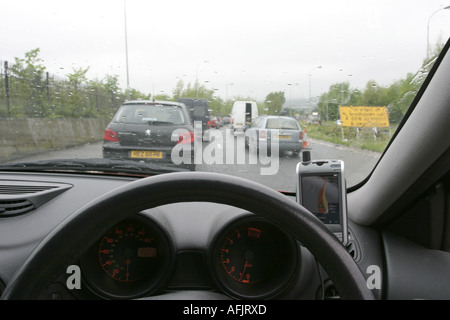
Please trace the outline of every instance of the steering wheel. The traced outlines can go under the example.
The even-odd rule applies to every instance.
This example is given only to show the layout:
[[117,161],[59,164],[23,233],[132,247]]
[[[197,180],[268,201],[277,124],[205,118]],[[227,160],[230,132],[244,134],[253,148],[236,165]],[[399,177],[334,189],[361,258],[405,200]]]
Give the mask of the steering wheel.
[[[323,223],[301,205],[269,187],[245,179],[217,173],[195,172],[182,172],[157,175],[128,183],[105,194],[85,205],[63,221],[37,245],[25,262],[13,276],[7,286],[1,299],[40,299],[40,293],[50,285],[56,276],[64,273],[66,268],[75,261],[109,229],[131,214],[166,204],[181,202],[204,201],[225,204],[244,209],[266,218],[291,234],[305,246],[323,267],[344,299],[374,299],[373,295],[366,285],[366,280],[356,263],[339,241],[326,227]],[[202,298],[208,298],[208,293],[203,293]],[[211,299],[216,298],[211,292]]]

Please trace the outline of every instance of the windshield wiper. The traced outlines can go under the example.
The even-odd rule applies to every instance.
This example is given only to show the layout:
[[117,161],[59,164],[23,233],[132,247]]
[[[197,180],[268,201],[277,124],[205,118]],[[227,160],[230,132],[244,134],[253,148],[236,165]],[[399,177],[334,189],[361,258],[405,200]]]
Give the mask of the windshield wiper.
[[162,166],[154,164],[128,160],[116,159],[93,158],[95,159],[70,159],[44,160],[29,162],[22,162],[0,165],[0,171],[31,171],[74,172],[96,172],[116,174],[134,174],[149,175],[173,172],[190,171],[186,169],[167,166]]

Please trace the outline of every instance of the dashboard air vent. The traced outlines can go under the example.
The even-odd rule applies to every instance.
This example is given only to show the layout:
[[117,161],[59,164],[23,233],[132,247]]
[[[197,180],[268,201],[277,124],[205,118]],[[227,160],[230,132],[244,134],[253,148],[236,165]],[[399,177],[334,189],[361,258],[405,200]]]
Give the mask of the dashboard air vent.
[[5,217],[10,217],[28,213],[33,211],[42,205],[73,186],[65,183],[44,182],[36,181],[10,180],[0,180],[0,218]]
[[355,262],[359,262],[361,258],[361,251],[358,243],[355,236],[354,237],[353,231],[349,228],[348,238],[348,242],[346,246],[346,249],[355,261]]
[[38,186],[30,185],[0,185],[0,194],[10,195],[14,195],[33,193],[41,192],[53,189],[58,187],[54,186],[42,186],[36,185]]
[[0,216],[9,216],[13,215],[24,214],[29,212],[35,209],[35,207],[30,201],[26,200],[6,201],[1,201],[0,199]]
[[357,256],[357,252],[358,253],[356,250],[355,245],[353,242],[350,242],[347,246],[347,250],[352,257],[356,260]]

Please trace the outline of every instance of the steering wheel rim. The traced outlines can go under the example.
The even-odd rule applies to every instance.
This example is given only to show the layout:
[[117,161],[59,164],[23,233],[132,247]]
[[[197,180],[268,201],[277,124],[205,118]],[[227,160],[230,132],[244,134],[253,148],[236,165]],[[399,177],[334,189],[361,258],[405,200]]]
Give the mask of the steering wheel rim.
[[[373,295],[366,285],[366,280],[356,263],[339,241],[317,218],[301,205],[269,187],[241,178],[217,173],[197,172],[184,172],[180,173],[171,173],[145,178],[126,184],[107,193],[85,205],[63,221],[37,245],[25,262],[9,281],[1,299],[13,300],[26,299],[38,299],[42,290],[50,285],[56,275],[63,274],[68,265],[72,264],[94,243],[106,232],[117,223],[134,213],[166,204],[182,202],[203,201],[226,204],[244,209],[266,218],[291,234],[305,246],[323,267],[344,299],[374,299]],[[47,259],[57,255],[57,259]]]

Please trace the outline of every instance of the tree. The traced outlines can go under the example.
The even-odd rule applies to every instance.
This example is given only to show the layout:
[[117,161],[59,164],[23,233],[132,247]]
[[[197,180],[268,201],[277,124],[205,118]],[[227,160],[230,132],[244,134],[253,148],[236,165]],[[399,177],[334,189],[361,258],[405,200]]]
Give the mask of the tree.
[[23,113],[28,117],[45,117],[49,112],[49,107],[46,99],[45,92],[46,85],[43,83],[45,68],[42,62],[44,61],[39,57],[40,49],[37,48],[25,53],[25,58],[15,58],[15,63],[10,68],[11,75],[13,79],[11,79],[11,88],[20,88],[21,90],[20,94],[21,96],[20,104],[12,107],[19,113]]
[[281,111],[282,107],[286,101],[285,97],[284,92],[280,91],[281,92],[272,92],[267,95],[265,100],[264,101],[264,110],[267,110],[268,115],[279,115]]
[[371,81],[368,81],[358,104],[364,106],[378,106],[384,104],[380,101],[381,99],[382,94],[381,93],[381,89],[378,85],[374,80],[369,80]]
[[89,68],[89,67],[82,69],[81,67],[77,69],[73,68],[73,72],[72,73],[67,75],[68,79],[69,77],[69,81],[74,87],[75,91],[79,90],[78,89],[78,86],[87,81],[86,73],[88,72]]
[[151,99],[151,94],[145,94],[136,89],[132,88],[130,88],[126,90],[125,95],[129,100],[147,100]]
[[72,117],[77,117],[86,116],[87,114],[91,115],[94,108],[86,98],[86,88],[82,86],[85,85],[87,81],[86,75],[90,67],[84,69],[80,67],[79,69],[73,68],[73,72],[67,75],[69,82],[67,87],[64,93],[64,105],[62,105],[63,110],[62,111],[65,116]]
[[170,96],[164,93],[161,93],[154,96],[155,101],[156,100],[171,100]]
[[180,98],[190,98],[197,99],[195,98],[206,100],[209,102],[209,108],[213,110],[212,113],[219,115],[228,113],[221,98],[215,97],[215,89],[209,89],[203,85],[199,85],[197,80],[193,86],[190,82],[186,86],[183,81],[179,80],[173,90],[173,100],[177,100]]
[[184,81],[180,79],[177,83],[175,88],[173,90],[173,98],[175,101],[183,97]]
[[339,106],[351,102],[352,96],[352,91],[348,82],[344,82],[340,83],[336,83],[331,85],[327,93],[323,94],[319,97],[318,109],[321,119],[330,120],[337,120],[339,116]]
[[25,52],[25,58],[19,58],[15,57],[15,62],[11,69],[12,73],[19,77],[31,79],[41,78],[46,68],[40,63],[44,61],[38,57],[40,50],[39,48]]

